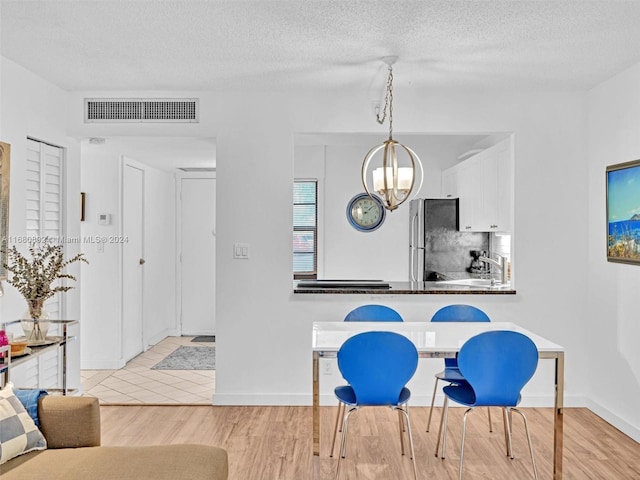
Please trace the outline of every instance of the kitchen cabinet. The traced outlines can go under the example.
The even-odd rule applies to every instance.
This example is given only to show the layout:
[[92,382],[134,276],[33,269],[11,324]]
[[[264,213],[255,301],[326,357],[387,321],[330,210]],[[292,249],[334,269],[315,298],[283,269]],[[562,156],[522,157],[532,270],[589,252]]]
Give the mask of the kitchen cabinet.
[[510,233],[512,229],[513,189],[513,159],[511,138],[503,141],[444,171],[442,175],[442,192],[445,197],[456,197],[460,198],[459,230],[469,232],[489,232]]

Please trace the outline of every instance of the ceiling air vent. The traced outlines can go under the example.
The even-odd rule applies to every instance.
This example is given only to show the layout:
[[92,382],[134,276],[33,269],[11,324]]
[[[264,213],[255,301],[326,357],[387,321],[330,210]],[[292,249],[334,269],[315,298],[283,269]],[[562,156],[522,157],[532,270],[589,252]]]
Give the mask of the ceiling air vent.
[[132,98],[123,99],[103,98],[85,98],[85,123],[140,123],[144,122],[161,123],[199,123],[199,99],[191,98],[184,99]]

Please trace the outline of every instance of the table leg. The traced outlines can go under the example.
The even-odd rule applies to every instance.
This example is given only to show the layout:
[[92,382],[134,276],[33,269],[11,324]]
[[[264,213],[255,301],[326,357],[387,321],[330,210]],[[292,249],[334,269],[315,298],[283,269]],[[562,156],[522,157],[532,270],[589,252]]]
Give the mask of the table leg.
[[554,471],[553,476],[554,480],[558,480],[562,479],[563,445],[563,405],[564,383],[564,353],[560,351],[557,355],[555,364],[556,368],[555,375],[555,396],[554,419]]
[[312,370],[313,386],[312,400],[313,430],[313,454],[312,458],[313,468],[313,479],[317,479],[319,474],[320,436],[320,421],[319,398],[319,352],[313,352]]

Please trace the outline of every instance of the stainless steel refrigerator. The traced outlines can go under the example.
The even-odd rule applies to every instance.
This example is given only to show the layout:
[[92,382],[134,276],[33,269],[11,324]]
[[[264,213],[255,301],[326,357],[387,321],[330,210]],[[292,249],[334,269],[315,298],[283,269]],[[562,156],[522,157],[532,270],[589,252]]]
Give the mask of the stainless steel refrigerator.
[[443,240],[445,245],[458,243],[450,237],[458,236],[459,216],[459,198],[443,198],[441,199],[415,199],[410,202],[410,241],[409,246],[410,252],[409,259],[410,281],[427,281],[445,279],[446,275],[441,271],[451,271],[455,268],[459,268],[455,264],[460,263],[450,253],[445,251],[443,255],[433,251],[433,236]]

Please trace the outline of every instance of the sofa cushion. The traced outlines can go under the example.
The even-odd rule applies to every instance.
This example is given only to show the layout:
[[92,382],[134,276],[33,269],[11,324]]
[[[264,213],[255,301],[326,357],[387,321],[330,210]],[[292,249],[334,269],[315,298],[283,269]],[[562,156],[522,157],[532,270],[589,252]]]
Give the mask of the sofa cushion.
[[34,421],[35,425],[39,428],[41,427],[38,415],[38,402],[41,397],[48,395],[47,390],[37,389],[14,389],[14,393],[21,402],[28,413]]
[[18,398],[16,397],[10,384],[0,391],[0,465],[5,463],[15,457],[34,450],[42,450],[46,448],[46,440],[33,421]]
[[228,476],[228,463],[226,451],[216,447],[197,445],[181,444],[177,445],[127,447],[95,447],[49,450],[31,453],[26,456],[17,458],[0,467],[3,480],[152,480],[174,480],[178,479],[201,480],[226,480]]

